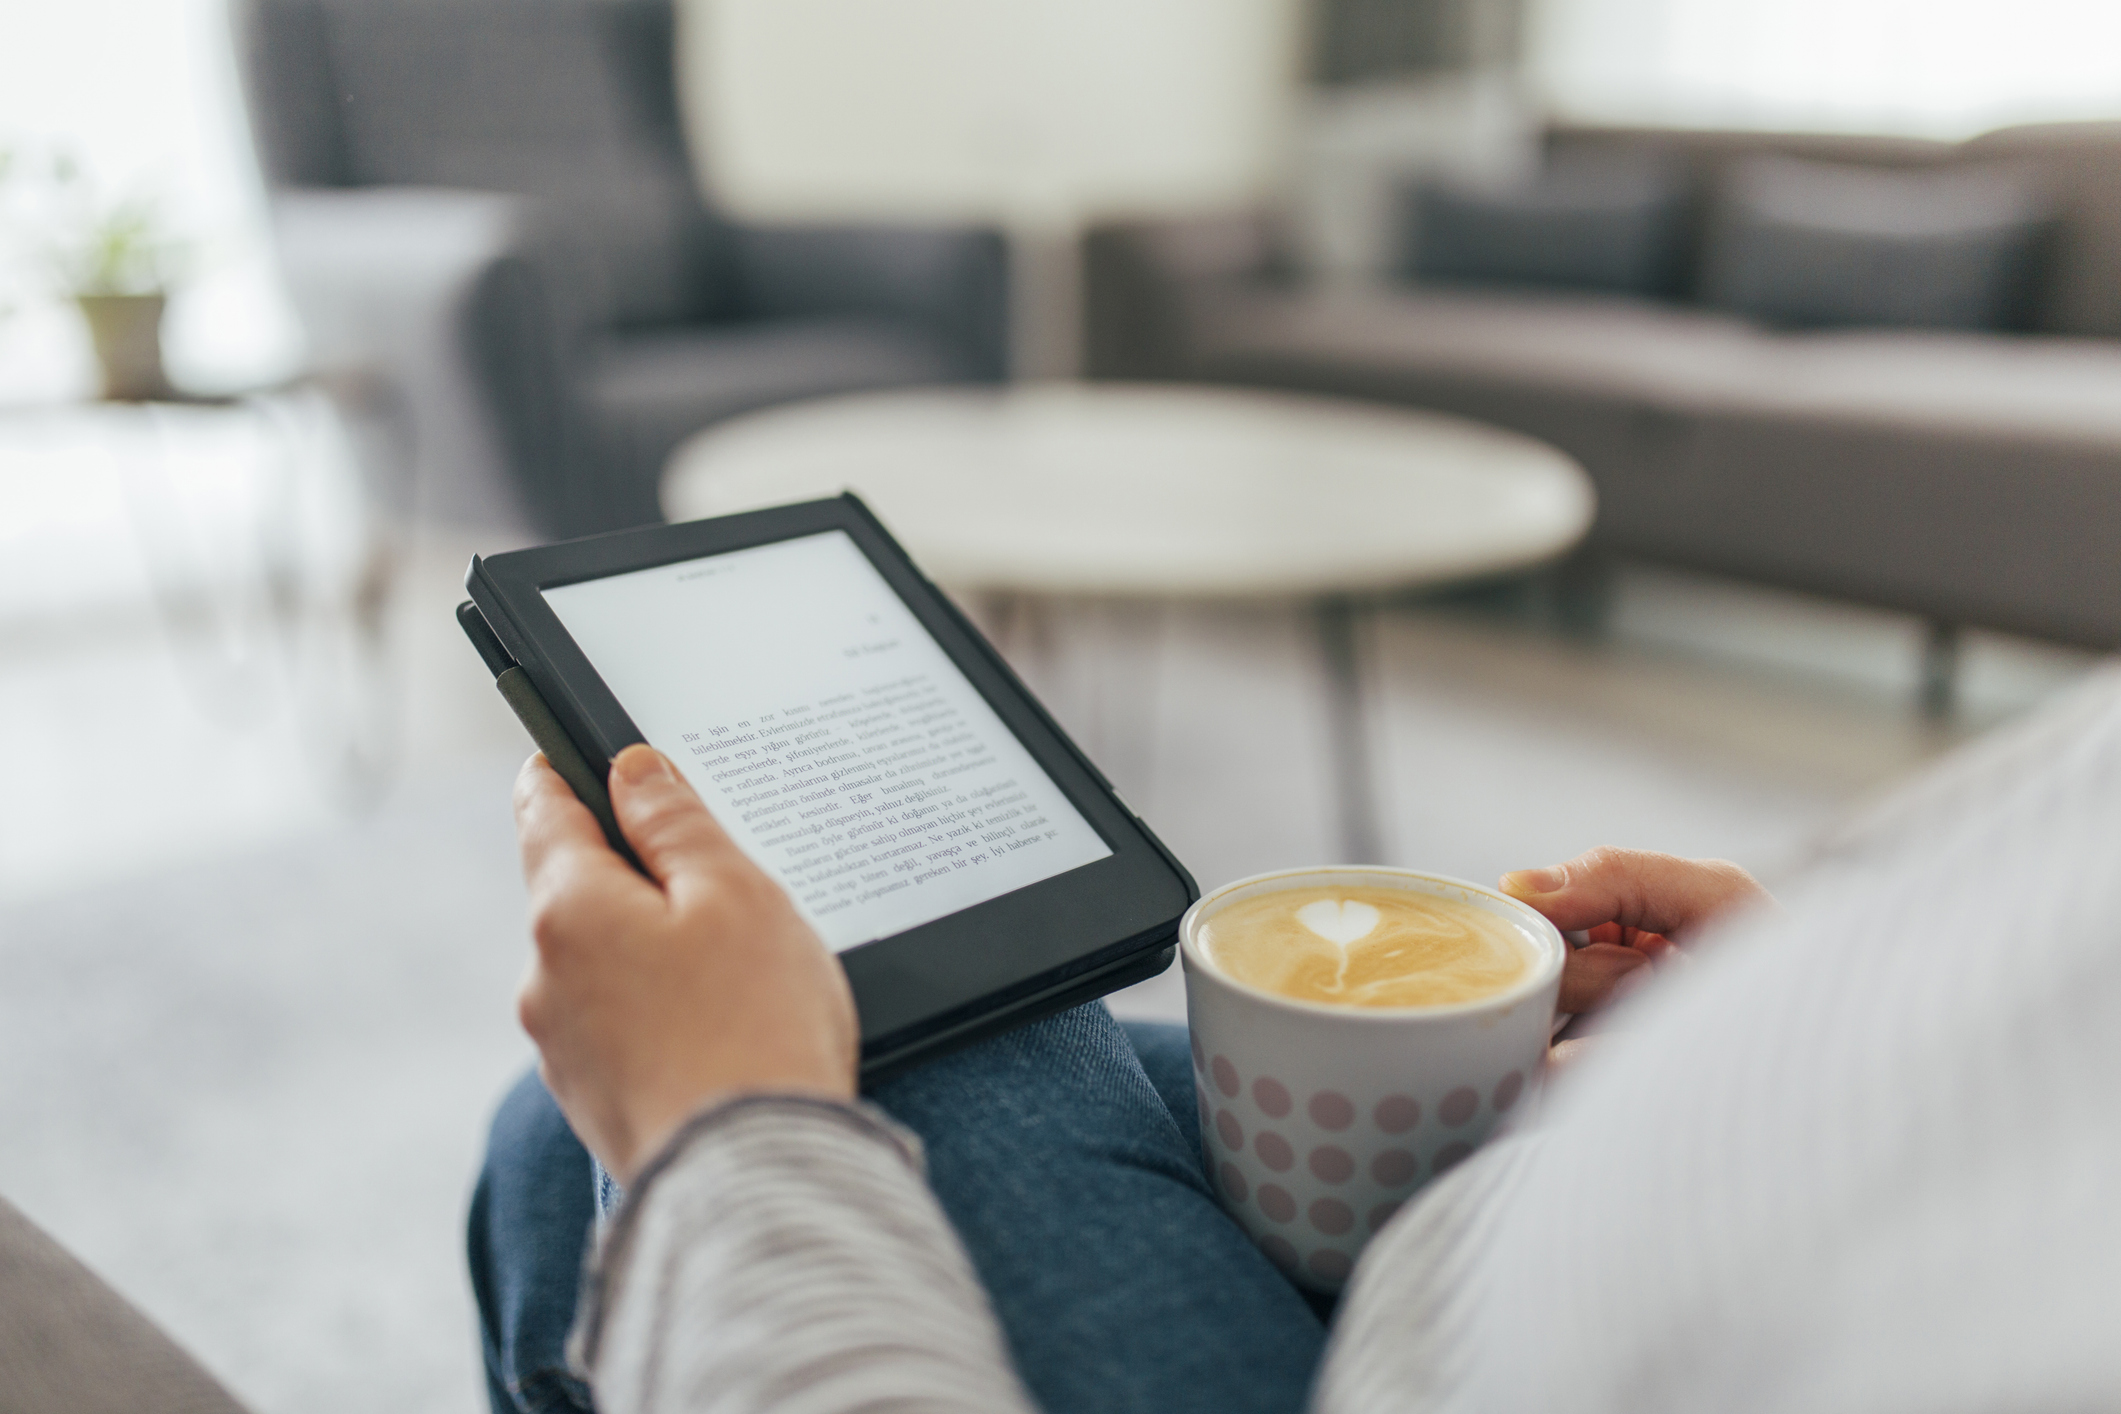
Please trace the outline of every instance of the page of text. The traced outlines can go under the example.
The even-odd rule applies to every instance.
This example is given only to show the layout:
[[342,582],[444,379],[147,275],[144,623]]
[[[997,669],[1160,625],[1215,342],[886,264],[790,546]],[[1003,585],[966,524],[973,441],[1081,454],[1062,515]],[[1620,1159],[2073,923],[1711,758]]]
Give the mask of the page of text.
[[544,597],[649,742],[677,762],[742,849],[784,885],[826,942],[836,951],[913,927],[1110,855],[1110,850],[843,531],[836,531],[549,590]]

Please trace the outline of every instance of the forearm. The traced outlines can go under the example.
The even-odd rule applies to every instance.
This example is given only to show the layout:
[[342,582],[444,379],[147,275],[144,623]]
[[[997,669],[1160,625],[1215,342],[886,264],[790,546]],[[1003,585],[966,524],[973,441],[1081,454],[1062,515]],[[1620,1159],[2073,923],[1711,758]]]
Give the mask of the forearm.
[[594,1264],[575,1340],[603,1414],[769,1410],[782,1414],[910,1407],[1029,1413],[1029,1402],[1010,1366],[1001,1332],[963,1249],[922,1178],[914,1143],[857,1107],[791,1098],[759,1098],[723,1105],[693,1120],[639,1177]]

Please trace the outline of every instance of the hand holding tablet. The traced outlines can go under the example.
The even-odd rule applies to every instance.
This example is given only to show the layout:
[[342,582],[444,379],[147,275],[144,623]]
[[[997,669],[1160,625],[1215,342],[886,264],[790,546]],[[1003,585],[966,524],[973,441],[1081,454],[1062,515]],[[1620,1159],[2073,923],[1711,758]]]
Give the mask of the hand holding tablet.
[[608,848],[593,819],[546,763],[534,756],[520,774],[514,796],[536,948],[518,998],[521,1021],[541,1052],[543,1077],[576,1132],[623,1184],[687,1117],[716,1099],[754,1091],[848,1098],[856,1081],[856,1028],[849,988],[832,955],[779,889],[738,850],[659,752],[637,745],[620,754],[610,777],[614,812],[651,876],[645,879]]
[[1197,892],[1189,876],[1083,758],[985,643],[852,496],[476,559],[466,580],[475,605],[459,615],[539,744],[593,810],[611,757],[644,739],[673,761],[740,849],[780,886],[843,963],[858,1003],[865,1075],[1149,976],[1168,963],[1178,918]]

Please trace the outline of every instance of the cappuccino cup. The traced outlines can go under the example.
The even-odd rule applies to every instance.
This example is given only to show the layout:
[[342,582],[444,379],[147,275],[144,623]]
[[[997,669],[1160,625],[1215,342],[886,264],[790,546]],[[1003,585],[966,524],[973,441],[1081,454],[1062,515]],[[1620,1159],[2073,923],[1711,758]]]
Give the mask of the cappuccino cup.
[[1180,945],[1206,1164],[1225,1208],[1283,1271],[1308,1290],[1331,1293],[1343,1286],[1363,1246],[1418,1190],[1468,1156],[1500,1122],[1527,1103],[1541,1076],[1567,947],[1558,930],[1535,910],[1494,890],[1446,876],[1396,868],[1341,866],[1279,871],[1226,884],[1196,901],[1180,923]]

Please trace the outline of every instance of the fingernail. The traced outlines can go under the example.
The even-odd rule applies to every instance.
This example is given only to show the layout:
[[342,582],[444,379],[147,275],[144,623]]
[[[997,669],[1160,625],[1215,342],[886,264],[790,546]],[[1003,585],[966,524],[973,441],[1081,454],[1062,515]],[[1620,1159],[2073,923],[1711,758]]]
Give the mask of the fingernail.
[[1559,890],[1567,883],[1566,872],[1559,868],[1546,868],[1511,872],[1504,875],[1500,882],[1504,891],[1516,896],[1541,895]]
[[674,774],[665,758],[653,748],[645,744],[636,744],[626,748],[615,758],[614,767],[620,778],[629,784],[642,784],[658,778],[674,779]]

